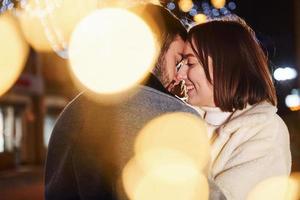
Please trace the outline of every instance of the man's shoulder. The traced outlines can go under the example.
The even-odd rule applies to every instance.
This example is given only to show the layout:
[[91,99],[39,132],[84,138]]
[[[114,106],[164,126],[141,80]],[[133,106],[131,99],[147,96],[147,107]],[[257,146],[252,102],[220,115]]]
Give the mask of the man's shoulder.
[[114,104],[108,105],[102,104],[96,100],[95,101],[88,96],[87,92],[80,93],[77,97],[72,100],[64,110],[64,114],[72,113],[72,116],[74,116],[74,113],[83,112],[88,112],[88,110],[100,110],[108,107],[112,109],[116,108],[125,108],[130,111],[135,108],[137,109],[148,110],[150,111],[154,109],[156,110],[160,110],[160,112],[189,112],[199,116],[198,112],[194,109],[189,106],[181,100],[175,97],[155,89],[147,86],[137,86],[137,92],[133,95],[129,96],[125,98],[121,102]]
[[186,104],[186,103],[179,99],[175,97],[150,87],[146,86],[139,86],[139,92],[133,97],[132,101],[137,102],[141,102],[141,106],[146,106],[153,107],[161,109],[162,112],[189,112],[196,115],[199,115],[197,111]]
[[140,99],[150,100],[156,103],[165,103],[163,102],[170,104],[168,103],[179,105],[184,105],[184,103],[180,100],[175,97],[160,91],[150,87],[146,86],[139,86],[138,89],[138,91],[135,96],[132,97],[136,99],[132,99],[135,100],[142,100]]

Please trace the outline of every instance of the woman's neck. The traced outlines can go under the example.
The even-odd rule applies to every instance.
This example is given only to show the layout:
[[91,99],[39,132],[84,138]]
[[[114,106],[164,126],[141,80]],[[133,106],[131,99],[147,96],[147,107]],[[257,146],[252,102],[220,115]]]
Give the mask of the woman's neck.
[[201,112],[200,113],[205,121],[210,125],[215,126],[219,126],[225,123],[228,119],[231,116],[232,112],[223,112],[220,108],[216,107],[200,107]]

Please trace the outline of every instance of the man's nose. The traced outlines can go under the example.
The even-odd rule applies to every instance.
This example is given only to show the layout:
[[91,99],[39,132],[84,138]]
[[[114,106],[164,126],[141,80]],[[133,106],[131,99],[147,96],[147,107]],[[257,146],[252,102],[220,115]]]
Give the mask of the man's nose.
[[187,76],[188,68],[187,64],[183,64],[183,65],[178,71],[176,77],[177,80],[179,81],[187,79]]

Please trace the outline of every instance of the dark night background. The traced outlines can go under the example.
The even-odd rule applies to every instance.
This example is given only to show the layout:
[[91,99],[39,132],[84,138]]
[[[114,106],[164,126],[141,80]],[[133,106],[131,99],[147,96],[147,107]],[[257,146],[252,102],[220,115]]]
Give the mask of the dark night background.
[[[274,69],[278,67],[290,67],[299,69],[296,62],[296,39],[295,26],[294,3],[292,0],[280,1],[265,0],[261,1],[257,0],[241,0],[236,2],[237,6],[236,13],[247,21],[250,26],[254,29],[259,39],[267,50],[270,61],[270,66]],[[281,82],[276,82],[277,93],[279,100],[279,111],[283,114],[288,112],[284,102],[285,96],[290,93],[290,90],[297,87],[298,80],[296,80]]]

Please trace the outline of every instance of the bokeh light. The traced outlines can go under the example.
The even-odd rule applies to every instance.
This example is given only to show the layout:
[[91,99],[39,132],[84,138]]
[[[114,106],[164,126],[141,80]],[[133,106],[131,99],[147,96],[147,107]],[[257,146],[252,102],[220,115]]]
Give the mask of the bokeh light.
[[297,77],[297,72],[294,68],[286,67],[284,68],[277,68],[274,72],[274,78],[278,81],[282,81],[289,80],[293,79]]
[[192,0],[180,0],[178,3],[180,9],[184,12],[188,12],[192,9],[193,5],[193,4]]
[[21,73],[25,65],[29,51],[29,48],[21,33],[20,29],[16,20],[10,13],[7,12],[0,15],[0,45],[1,43],[0,50],[0,97],[9,90],[16,81]]
[[229,2],[228,4],[228,8],[231,10],[235,10],[237,6],[236,6],[235,2]]
[[288,200],[299,200],[300,198],[300,174],[299,172],[296,172],[292,173],[289,180],[290,182],[289,187]]
[[169,199],[176,200],[180,200],[184,199],[195,200],[201,199],[204,200],[208,199],[209,194],[209,190],[207,180],[205,176],[199,171],[195,165],[186,163],[161,163],[161,165],[155,167],[150,170],[143,170],[133,158],[126,166],[123,171],[122,177],[124,188],[127,194],[131,200],[153,200],[151,199],[162,200]]
[[202,2],[201,5],[203,9],[203,10],[210,9],[210,6],[208,2]]
[[[182,179],[181,175],[179,173],[182,171],[188,171],[185,173],[191,172],[192,174],[193,170],[195,170],[200,171],[198,166],[197,168],[196,164],[195,160],[194,160],[187,154],[181,151],[175,150],[176,149],[158,148],[154,148],[145,152],[139,153],[136,154],[136,158],[139,164],[144,170],[149,171],[155,171],[156,169],[157,174],[160,173],[161,178],[165,177],[165,179],[173,180],[174,181]],[[173,174],[178,174],[177,176],[173,176]]]
[[220,16],[220,14],[219,10],[218,10],[214,8],[213,10],[212,8],[212,14],[215,18],[216,17]]
[[122,184],[126,193],[129,198],[129,199],[133,200],[135,196],[138,185],[142,178],[143,177],[145,176],[145,172],[138,164],[135,159],[136,158],[132,158],[126,165],[122,171]]
[[293,89],[290,95],[287,95],[285,99],[285,103],[288,108],[293,111],[297,111],[300,110],[300,91],[297,89]]
[[189,13],[192,17],[193,16],[197,15],[198,11],[197,13],[197,9],[193,8],[189,11]]
[[207,16],[201,13],[198,14],[194,16],[194,20],[196,23],[197,24],[201,24],[206,22],[207,20]]
[[26,38],[26,39],[33,48],[39,51],[49,51],[54,50],[57,52],[66,50],[67,46],[70,36],[78,22],[84,17],[93,11],[96,10],[99,5],[99,0],[57,0],[53,1],[47,0],[28,0],[26,4],[22,4],[22,9],[18,13],[18,14],[22,29]]
[[225,7],[224,7],[220,9],[220,11],[222,15],[226,15],[230,14],[230,11]]
[[298,200],[300,196],[300,183],[299,174],[295,174],[290,177],[286,176],[282,176],[274,177],[267,179],[258,184],[249,194],[247,199],[250,200],[263,200],[267,199],[278,200]]
[[169,2],[167,5],[167,9],[172,10],[173,10],[177,7],[176,6],[174,2]]
[[209,193],[207,180],[203,173],[206,171],[210,153],[209,141],[207,135],[205,123],[199,118],[191,114],[185,113],[169,113],[156,118],[148,123],[140,132],[135,142],[134,156],[127,164],[122,173],[122,179],[124,188],[130,199],[135,200],[143,199],[144,200],[156,199],[160,200],[167,199],[177,200],[186,199],[192,200],[203,199],[208,199]]
[[[195,163],[199,169],[203,169],[206,165],[208,161],[210,149],[209,144],[207,133],[206,126],[203,121],[194,116],[190,114],[182,113],[174,113],[170,114],[167,114],[155,119],[146,125],[143,129],[139,134],[136,140],[135,147],[135,153],[138,160],[146,168],[151,168],[151,164],[149,167],[149,160],[155,160],[155,156],[153,156],[153,152],[155,152],[157,156],[161,156],[165,155],[171,159],[178,159],[183,158],[178,155],[185,155],[191,158]],[[176,151],[181,153],[181,154],[173,152],[173,156],[169,155],[170,150]],[[167,149],[169,151],[164,151]],[[161,155],[158,153],[161,152]]]
[[219,9],[223,8],[225,6],[226,2],[226,0],[211,0],[212,5],[216,8]]
[[101,94],[114,94],[126,91],[144,79],[146,75],[150,70],[156,60],[159,45],[155,43],[155,38],[151,30],[145,22],[138,16],[124,9],[118,8],[106,8],[94,12],[82,20],[78,25],[73,33],[70,41],[69,52],[71,70],[80,83],[92,91]]

